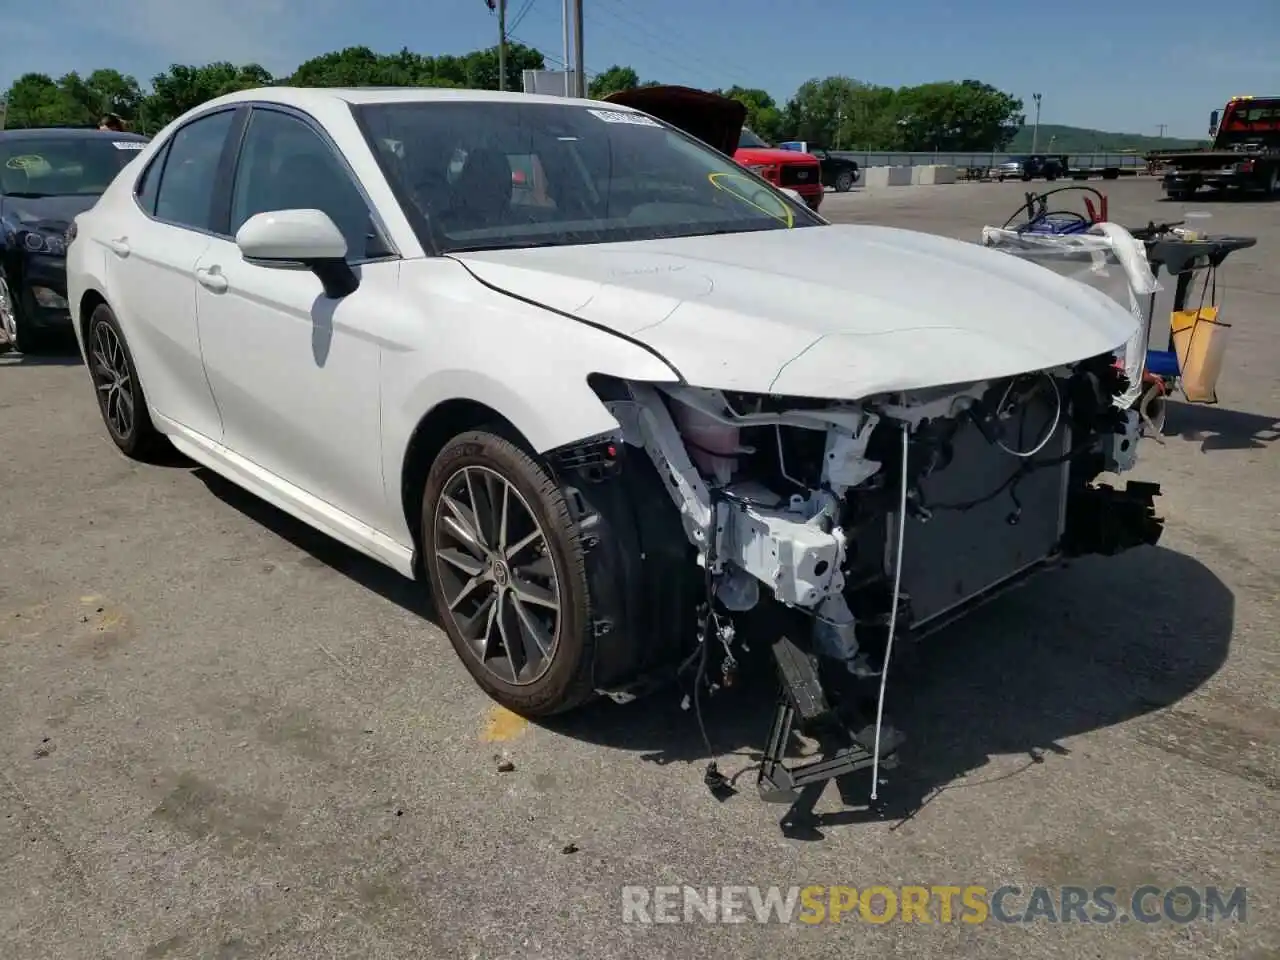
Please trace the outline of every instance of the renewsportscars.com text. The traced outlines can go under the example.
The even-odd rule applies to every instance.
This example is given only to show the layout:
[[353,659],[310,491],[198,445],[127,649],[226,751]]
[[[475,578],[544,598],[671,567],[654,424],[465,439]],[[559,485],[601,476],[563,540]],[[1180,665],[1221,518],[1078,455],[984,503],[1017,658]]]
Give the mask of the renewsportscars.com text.
[[946,924],[1025,923],[1085,924],[1247,921],[1247,888],[1141,886],[1126,893],[1113,886],[1082,887],[956,886],[809,886],[779,887],[737,886],[628,886],[621,888],[624,923],[788,923],[820,924],[841,922]]

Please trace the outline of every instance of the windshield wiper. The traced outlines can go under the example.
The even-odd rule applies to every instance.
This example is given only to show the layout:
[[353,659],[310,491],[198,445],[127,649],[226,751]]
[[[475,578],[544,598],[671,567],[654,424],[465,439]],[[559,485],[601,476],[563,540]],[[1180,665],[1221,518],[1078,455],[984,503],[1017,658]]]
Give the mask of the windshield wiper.
[[49,197],[54,195],[31,192],[10,192],[3,195],[8,197],[22,199],[40,199]]

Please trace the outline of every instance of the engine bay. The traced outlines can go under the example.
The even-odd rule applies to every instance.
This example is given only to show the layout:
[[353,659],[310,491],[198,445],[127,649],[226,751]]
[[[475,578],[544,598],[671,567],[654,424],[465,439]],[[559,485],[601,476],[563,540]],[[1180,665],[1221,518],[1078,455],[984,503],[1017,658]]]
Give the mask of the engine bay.
[[[753,610],[766,598],[811,617],[815,649],[861,676],[877,675],[889,617],[897,610],[901,627],[918,631],[941,622],[1032,567],[1053,561],[1082,539],[1068,536],[1074,510],[1100,473],[1126,471],[1134,464],[1138,432],[1137,417],[1114,402],[1128,386],[1109,354],[1059,369],[854,403],[739,394],[682,386],[629,383],[606,404],[622,426],[625,443],[645,449],[678,513],[698,563],[712,579],[714,598],[730,618]],[[903,587],[895,607],[890,581],[900,566]],[[1143,527],[1128,538],[1146,543],[1159,533]]]
[[[761,640],[771,649],[783,688],[759,781],[762,796],[790,798],[803,779],[822,780],[881,763],[884,679],[895,640],[920,638],[1064,558],[1093,553],[1109,554],[1158,541],[1164,527],[1153,507],[1158,485],[1131,481],[1119,490],[1098,478],[1133,468],[1140,429],[1137,415],[1125,406],[1128,378],[1112,353],[1058,368],[851,402],[753,394],[593,377],[592,387],[619,424],[619,432],[582,441],[552,457],[587,546],[597,636],[613,634],[597,671],[598,691],[625,701],[650,684],[641,672],[697,671],[690,703],[702,722],[698,694],[733,684],[739,656]],[[840,721],[848,736],[840,756],[811,764],[807,772],[787,770],[781,758],[793,720],[833,716],[833,700],[878,678],[880,691],[874,726]],[[724,783],[712,762],[705,779],[713,791]]]

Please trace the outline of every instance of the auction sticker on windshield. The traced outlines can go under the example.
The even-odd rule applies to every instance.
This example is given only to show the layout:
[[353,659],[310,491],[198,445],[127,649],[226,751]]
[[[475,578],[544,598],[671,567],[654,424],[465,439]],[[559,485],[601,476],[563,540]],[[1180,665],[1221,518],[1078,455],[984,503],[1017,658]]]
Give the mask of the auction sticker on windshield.
[[586,111],[604,122],[660,127],[658,122],[643,114],[627,112],[592,109]]
[[139,141],[113,141],[113,145],[117,150],[130,151],[140,151],[147,145]]

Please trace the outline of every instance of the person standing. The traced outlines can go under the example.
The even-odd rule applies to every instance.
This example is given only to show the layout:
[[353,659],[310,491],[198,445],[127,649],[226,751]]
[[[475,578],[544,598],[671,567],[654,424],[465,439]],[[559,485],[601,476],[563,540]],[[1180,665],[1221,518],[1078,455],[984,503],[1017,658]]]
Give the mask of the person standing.
[[123,119],[118,115],[114,113],[106,113],[100,120],[98,129],[102,131],[125,132],[125,125]]

